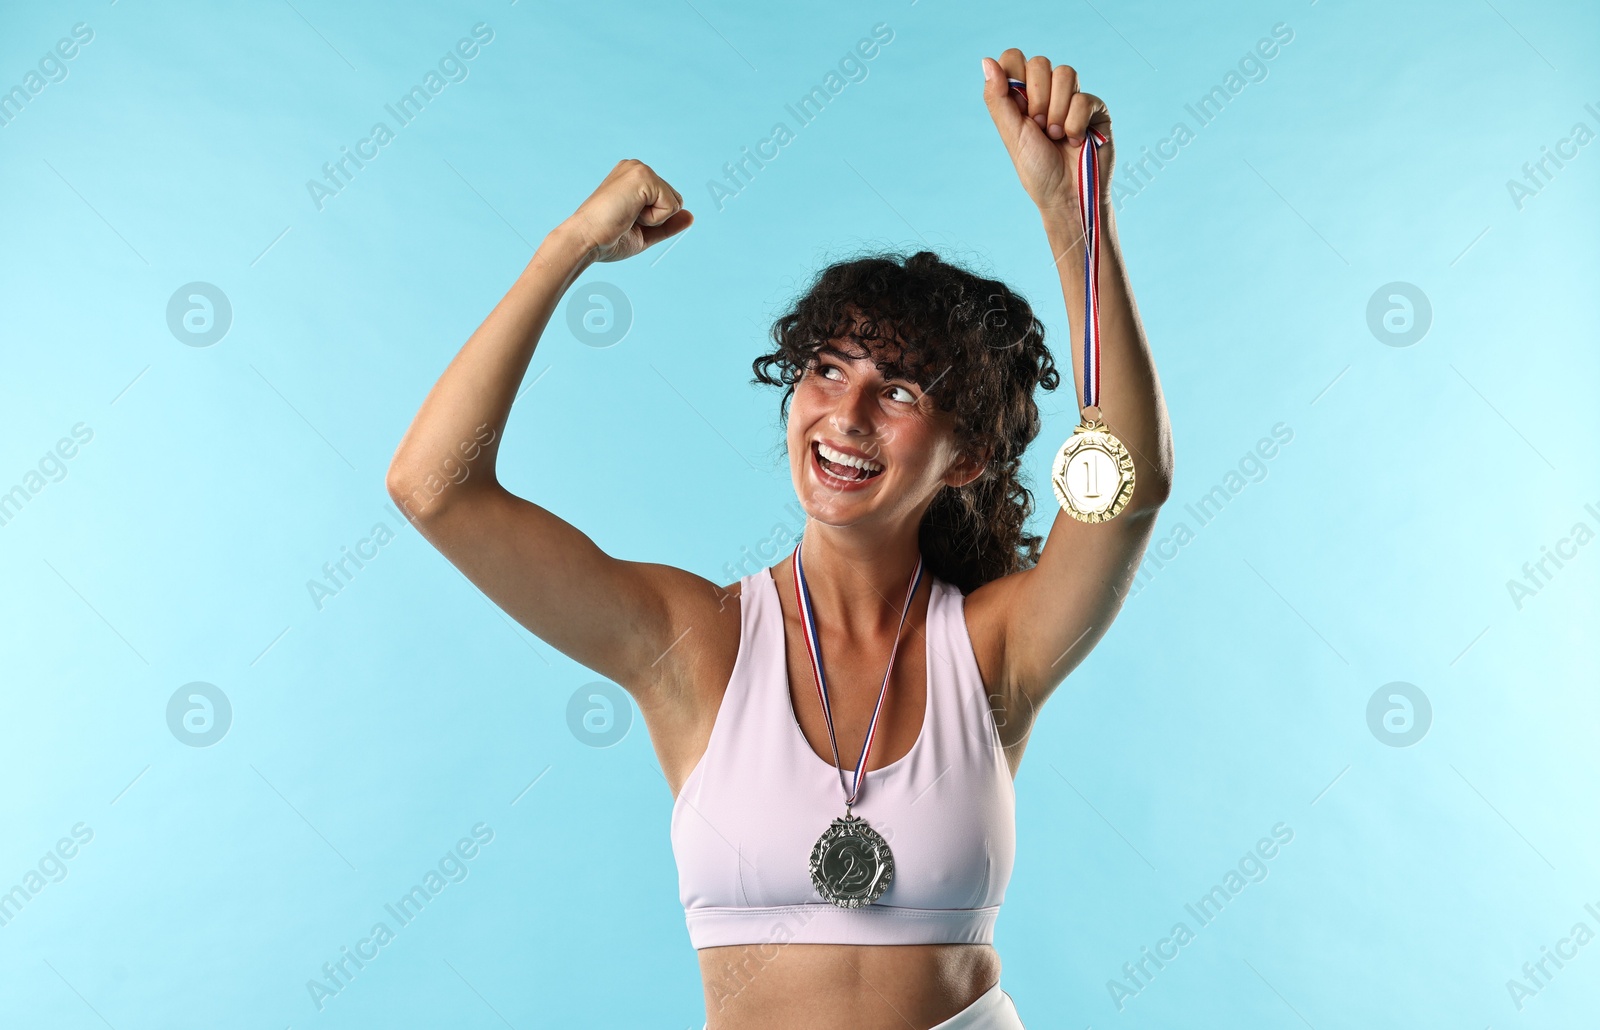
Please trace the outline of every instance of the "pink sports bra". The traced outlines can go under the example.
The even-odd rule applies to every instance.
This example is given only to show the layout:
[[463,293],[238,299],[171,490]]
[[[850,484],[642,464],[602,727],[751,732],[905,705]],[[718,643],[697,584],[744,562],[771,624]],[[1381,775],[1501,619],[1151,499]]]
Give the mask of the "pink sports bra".
[[[797,721],[789,692],[784,625],[777,584],[767,569],[741,579],[741,631],[737,657],[704,754],[687,779],[672,808],[671,837],[689,937],[694,948],[784,942],[870,944],[992,943],[994,926],[1013,867],[1015,848],[1015,790],[966,627],[963,596],[956,587],[932,575],[926,630],[927,706],[921,733],[906,756],[868,774],[854,809],[889,843],[895,863],[891,884],[875,903],[852,910],[823,901],[810,880],[809,859],[814,842],[845,809],[837,768],[814,752]],[[839,740],[848,783],[861,742]]]

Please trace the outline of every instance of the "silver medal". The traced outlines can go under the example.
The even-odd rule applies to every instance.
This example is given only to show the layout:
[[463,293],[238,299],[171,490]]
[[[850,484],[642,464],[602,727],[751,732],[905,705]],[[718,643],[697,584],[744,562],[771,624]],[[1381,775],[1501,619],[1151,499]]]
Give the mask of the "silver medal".
[[796,602],[801,612],[813,671],[846,806],[846,815],[835,819],[816,841],[810,856],[809,866],[812,882],[820,897],[840,908],[853,909],[871,905],[887,890],[893,877],[894,863],[887,841],[850,809],[864,783],[865,771],[906,618],[924,570],[921,553],[914,568],[877,701],[856,767],[854,789],[846,788],[822,664],[821,649],[803,570],[801,546],[797,544],[793,556]]
[[841,908],[856,908],[870,905],[885,892],[893,878],[894,867],[892,854],[885,839],[860,817],[851,814],[834,820],[830,827],[819,837],[811,852],[810,871],[814,887],[824,899]]

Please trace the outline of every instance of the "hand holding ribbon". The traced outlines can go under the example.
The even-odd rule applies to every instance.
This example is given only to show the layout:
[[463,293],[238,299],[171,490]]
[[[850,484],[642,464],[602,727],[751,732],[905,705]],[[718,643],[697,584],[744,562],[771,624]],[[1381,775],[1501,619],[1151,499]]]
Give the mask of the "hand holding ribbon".
[[[1111,142],[1111,120],[1105,104],[1099,97],[1079,91],[1077,73],[1070,65],[1053,66],[1041,55],[1026,61],[1020,51],[1011,47],[999,59],[981,58],[985,77],[983,98],[1026,192],[1044,214],[1067,214],[1078,211],[1081,199],[1075,167],[1082,162],[1083,144],[1092,136],[1101,145],[1091,152],[1096,159],[1101,199],[1108,198],[1114,154]],[[1014,90],[1007,80],[1016,80],[1024,85]]]

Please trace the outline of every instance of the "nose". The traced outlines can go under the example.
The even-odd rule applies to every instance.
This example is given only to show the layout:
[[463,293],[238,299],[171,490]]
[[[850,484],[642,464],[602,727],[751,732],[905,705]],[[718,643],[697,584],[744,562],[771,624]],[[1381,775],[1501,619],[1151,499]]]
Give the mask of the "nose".
[[860,383],[853,383],[850,387],[839,399],[830,418],[830,423],[835,430],[843,435],[865,435],[870,433],[872,429],[871,417],[869,406],[872,402],[872,395],[868,387]]

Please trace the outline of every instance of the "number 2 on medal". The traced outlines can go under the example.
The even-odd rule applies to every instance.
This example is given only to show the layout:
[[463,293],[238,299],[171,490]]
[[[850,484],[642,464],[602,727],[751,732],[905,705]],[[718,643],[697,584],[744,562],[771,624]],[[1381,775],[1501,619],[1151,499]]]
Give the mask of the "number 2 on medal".
[[865,866],[857,867],[858,848],[851,847],[843,854],[847,864],[846,871],[841,875],[840,888],[849,889],[857,886],[866,873]]

